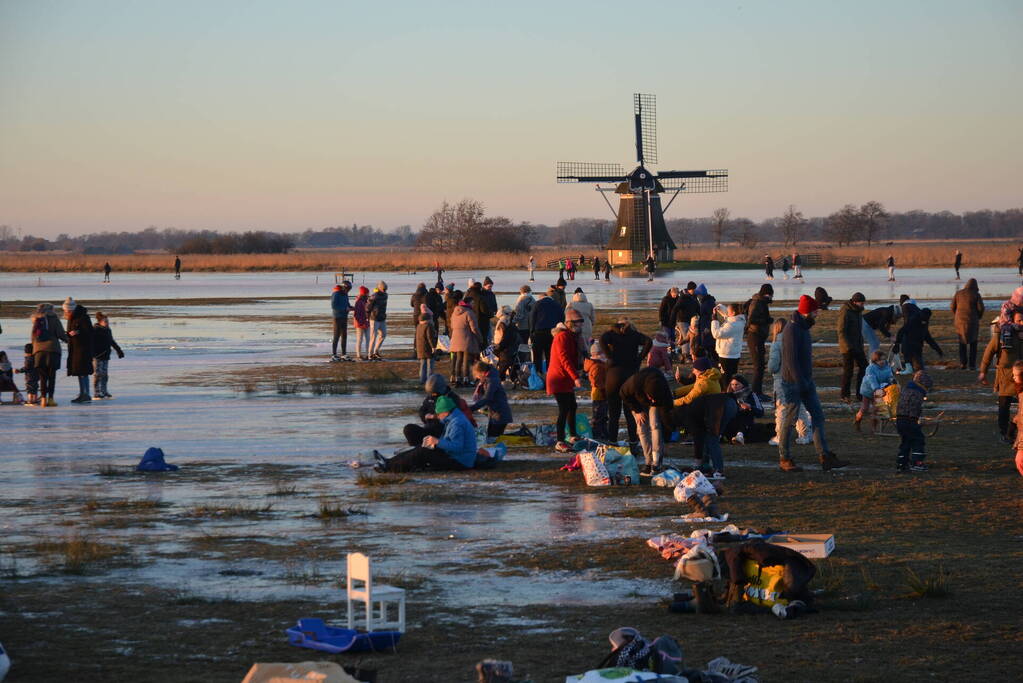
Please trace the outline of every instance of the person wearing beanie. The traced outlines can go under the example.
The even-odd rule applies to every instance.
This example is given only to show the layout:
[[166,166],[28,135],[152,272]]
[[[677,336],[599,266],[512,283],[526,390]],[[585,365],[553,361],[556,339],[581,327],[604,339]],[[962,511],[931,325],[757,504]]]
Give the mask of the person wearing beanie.
[[536,301],[533,296],[531,287],[523,284],[520,288],[520,293],[513,307],[513,321],[524,339],[524,343],[528,343],[529,337],[531,332],[530,321],[531,314]]
[[932,378],[925,371],[921,370],[915,373],[912,379],[901,391],[897,405],[896,416],[896,429],[901,439],[896,462],[896,471],[902,473],[910,471],[922,472],[928,470],[923,461],[926,457],[925,444],[925,436],[919,423],[927,393],[933,388]]
[[605,388],[607,372],[607,364],[599,343],[595,341],[590,347],[588,356],[584,361],[583,367],[590,381],[592,408],[591,426],[593,438],[602,441],[610,441],[611,437],[608,433],[608,405]]
[[530,342],[532,354],[532,361],[538,373],[543,374],[550,361],[551,347],[553,340],[553,329],[564,320],[565,311],[563,306],[559,306],[549,293],[541,294],[532,307],[530,312],[527,326],[530,331]]
[[646,367],[650,367],[658,369],[668,378],[673,377],[673,369],[670,354],[670,340],[663,330],[657,332],[654,336],[652,342],[651,349],[646,359]]
[[770,400],[763,394],[763,381],[767,357],[766,352],[766,343],[773,320],[770,315],[769,307],[773,299],[774,289],[770,283],[766,283],[761,286],[759,291],[751,298],[746,307],[747,319],[747,325],[745,339],[753,367],[753,371],[751,387],[752,391],[762,401]]
[[694,293],[699,308],[695,333],[691,332],[692,338],[690,353],[694,358],[698,355],[707,355],[713,362],[717,361],[715,341],[711,329],[711,324],[713,320],[717,303],[715,297],[709,294],[706,285],[702,283],[695,288]]
[[700,310],[699,303],[695,297],[694,292],[697,285],[693,282],[689,282],[684,290],[680,291],[671,314],[670,322],[672,327],[671,338],[674,344],[678,346],[683,359],[690,356],[691,352],[690,345],[691,331],[693,319],[699,316]]
[[379,281],[376,290],[371,296],[366,306],[370,325],[369,359],[377,362],[384,359],[378,354],[387,335],[387,284],[383,281]]
[[384,472],[438,471],[451,470],[465,470],[474,468],[477,454],[475,429],[459,408],[456,402],[447,396],[439,396],[435,401],[436,416],[443,424],[443,433],[439,436],[425,436],[420,445],[401,451],[391,458],[386,458],[374,450],[377,471]]
[[672,407],[672,392],[661,369],[648,367],[632,375],[620,388],[620,394],[623,406],[631,413],[635,422],[644,461],[640,474],[657,474],[661,469],[664,448],[663,427],[672,423],[668,413]]
[[410,301],[410,307],[412,311],[412,324],[414,325],[418,324],[421,307],[426,301],[428,291],[424,282],[420,282],[411,296]]
[[514,320],[514,312],[511,306],[503,305],[498,313],[497,320],[494,330],[493,351],[498,360],[497,366],[499,377],[517,383],[519,378],[518,372],[519,368],[518,355],[522,339],[519,329]]
[[408,445],[413,447],[421,445],[425,436],[442,436],[444,429],[443,423],[437,418],[435,403],[439,397],[444,396],[450,398],[475,428],[476,423],[466,401],[459,396],[450,386],[447,381],[442,375],[435,373],[428,377],[423,388],[425,396],[418,413],[422,424],[405,424],[403,433]]
[[680,386],[674,390],[674,406],[678,407],[688,405],[695,401],[699,396],[722,393],[723,389],[721,372],[714,364],[712,360],[705,356],[699,356],[693,360],[693,382],[687,384],[680,367],[677,371],[675,377]]
[[865,306],[865,297],[861,292],[857,292],[840,307],[837,322],[837,334],[839,350],[843,360],[843,369],[840,390],[840,399],[845,402],[851,402],[851,386],[854,364],[856,367],[856,401],[862,401],[863,397],[859,390],[866,371],[867,361],[863,348],[864,343],[862,318]]
[[473,365],[473,376],[477,382],[473,395],[473,403],[469,406],[471,411],[480,411],[486,407],[489,417],[486,434],[487,443],[491,443],[504,434],[506,427],[513,419],[512,413],[505,390],[501,382],[498,369],[486,361],[480,360]]
[[[913,371],[925,370],[923,355],[924,342],[928,344],[938,353],[939,357],[943,357],[943,352],[940,346],[934,339],[929,330],[929,323],[933,312],[928,308],[923,308],[906,319],[896,336],[893,352],[903,354],[906,365],[911,366]],[[904,306],[904,310],[911,308],[908,301]],[[911,306],[916,309],[915,304]]]
[[582,326],[579,332],[581,342],[585,345],[580,348],[584,356],[587,356],[593,334],[593,329],[596,319],[595,307],[590,303],[581,288],[577,288],[572,297],[572,301],[567,304],[566,309],[566,315],[573,310],[579,313],[583,320]]
[[[617,441],[623,406],[620,390],[621,386],[634,374],[639,371],[642,363],[652,347],[652,340],[637,330],[627,317],[622,316],[606,331],[599,337],[599,344],[607,364],[605,384],[605,392],[608,405],[608,435],[611,440]],[[625,417],[630,447],[634,455],[639,456],[641,453],[638,434],[632,413],[626,410]]]
[[726,387],[732,376],[737,373],[742,350],[743,334],[746,324],[746,317],[740,313],[740,306],[736,304],[723,305],[719,304],[715,308],[715,316],[711,323],[711,334],[715,341],[715,350],[722,373],[721,387]]
[[567,284],[563,277],[560,277],[553,288],[549,293],[552,299],[554,299],[563,310],[567,304],[567,296],[565,292],[565,288]]
[[93,326],[85,307],[76,303],[69,296],[63,307],[65,318],[68,322],[67,328],[68,344],[67,376],[77,376],[80,390],[79,395],[70,402],[78,404],[91,403],[90,386],[89,377],[94,373],[93,358]]
[[658,320],[663,331],[671,337],[673,336],[673,325],[672,314],[677,304],[679,295],[679,288],[674,286],[669,288],[664,296],[661,300],[658,310]]
[[356,338],[356,361],[362,361],[369,360],[369,333],[370,323],[367,309],[369,301],[369,290],[364,286],[359,286],[358,293],[353,309],[353,320],[355,328]]
[[499,306],[493,289],[494,281],[488,276],[484,278],[482,287],[478,293],[479,299],[477,310],[479,324],[481,333],[483,337],[482,343],[484,348],[491,344],[492,336],[491,321],[497,314],[499,310]]
[[815,299],[803,294],[799,300],[798,309],[793,313],[790,321],[783,330],[782,360],[781,405],[779,444],[779,463],[782,470],[788,472],[802,471],[791,458],[791,443],[800,405],[805,406],[812,419],[813,441],[822,469],[826,471],[846,466],[848,462],[839,459],[828,447],[824,431],[825,417],[812,375],[812,342],[810,331],[816,320],[818,305]]
[[96,317],[96,323],[93,329],[93,342],[92,347],[94,376],[93,395],[92,400],[112,399],[113,397],[108,390],[108,370],[111,351],[115,351],[119,359],[124,357],[124,352],[116,342],[109,327],[108,316],[97,310]]
[[67,344],[70,340],[52,304],[41,302],[31,317],[31,334],[33,362],[39,376],[39,407],[53,407],[57,406],[54,396],[56,373],[61,363],[61,340]]
[[[332,292],[331,301],[333,328],[331,361],[335,362],[343,360],[350,360],[347,351],[348,315],[351,306],[348,294],[351,285],[347,280],[341,284],[335,285]],[[337,353],[338,343],[341,339],[341,357]]]
[[420,382],[424,384],[433,372],[433,363],[437,345],[438,336],[432,313],[424,302],[420,306],[419,321],[416,325],[414,341],[416,356],[420,366]]

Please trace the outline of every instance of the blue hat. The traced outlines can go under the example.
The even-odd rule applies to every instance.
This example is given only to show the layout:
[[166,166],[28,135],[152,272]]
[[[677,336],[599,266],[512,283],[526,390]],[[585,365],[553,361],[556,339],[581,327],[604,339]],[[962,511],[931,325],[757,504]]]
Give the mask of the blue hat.
[[707,295],[708,291],[706,285],[701,282],[694,291],[694,294],[698,295]]
[[137,471],[175,471],[179,469],[178,466],[165,463],[163,450],[159,448],[152,447],[147,450],[136,468]]

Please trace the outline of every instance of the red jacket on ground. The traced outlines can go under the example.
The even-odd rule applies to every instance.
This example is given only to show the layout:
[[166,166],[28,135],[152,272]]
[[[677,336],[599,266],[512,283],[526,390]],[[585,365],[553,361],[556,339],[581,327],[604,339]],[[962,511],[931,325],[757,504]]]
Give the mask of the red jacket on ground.
[[556,333],[552,343],[550,355],[550,363],[546,377],[546,389],[548,394],[573,392],[575,388],[575,380],[579,378],[578,365],[579,348],[578,335],[567,330],[563,330]]

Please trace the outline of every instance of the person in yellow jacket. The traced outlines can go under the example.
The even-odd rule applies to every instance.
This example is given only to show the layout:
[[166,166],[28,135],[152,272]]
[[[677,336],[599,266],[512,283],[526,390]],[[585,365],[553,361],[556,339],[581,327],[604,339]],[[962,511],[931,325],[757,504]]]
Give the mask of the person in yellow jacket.
[[[708,357],[698,357],[693,362],[693,372],[696,379],[694,383],[681,386],[676,389],[674,393],[675,397],[674,406],[683,406],[689,404],[701,395],[722,393],[721,372],[714,366]],[[676,380],[679,377],[677,373]]]

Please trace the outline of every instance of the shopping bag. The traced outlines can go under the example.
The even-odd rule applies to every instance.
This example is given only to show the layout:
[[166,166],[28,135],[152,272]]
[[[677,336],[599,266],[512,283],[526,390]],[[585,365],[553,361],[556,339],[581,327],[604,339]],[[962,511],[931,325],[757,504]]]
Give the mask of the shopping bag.
[[535,365],[531,365],[527,382],[527,386],[529,390],[539,391],[545,389],[545,384],[543,380],[537,372]]
[[602,461],[611,483],[617,485],[625,485],[638,484],[640,480],[639,469],[634,456],[630,453],[623,454],[616,449],[601,446],[597,452],[598,458]]
[[450,352],[450,337],[447,335],[440,334],[437,339],[436,348],[437,351],[446,352]]
[[578,453],[579,462],[582,468],[585,481],[587,485],[597,487],[610,486],[612,482],[605,466],[597,454],[591,451]]
[[592,431],[589,418],[585,414],[577,413],[576,418],[576,436],[583,438],[592,438]]

